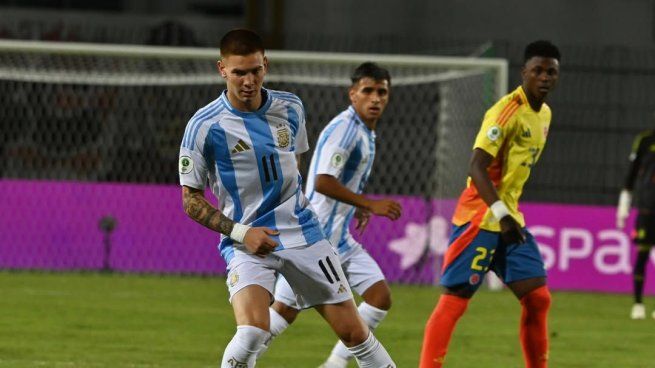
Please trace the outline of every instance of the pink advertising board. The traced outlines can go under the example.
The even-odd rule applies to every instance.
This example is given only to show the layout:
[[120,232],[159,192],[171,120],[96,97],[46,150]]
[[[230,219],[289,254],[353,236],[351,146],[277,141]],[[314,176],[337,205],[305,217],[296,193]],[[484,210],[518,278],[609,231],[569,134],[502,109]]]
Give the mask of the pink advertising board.
[[[134,272],[224,274],[225,265],[216,248],[219,240],[218,235],[193,222],[183,213],[179,186],[173,185],[159,185],[2,180],[0,184],[0,269],[93,270],[100,270],[106,262],[115,272]],[[549,283],[553,289],[626,293],[631,289],[631,267],[634,257],[634,249],[627,230],[616,230],[614,223],[614,207],[553,204],[525,203],[520,207],[525,214],[529,228],[538,241],[548,271]],[[446,248],[450,228],[449,219],[455,201],[426,201],[421,197],[394,196],[403,206],[403,217],[396,222],[374,217],[364,233],[355,235],[378,262],[391,282],[429,284],[438,281],[439,262]],[[112,252],[105,256],[105,237],[98,224],[104,216],[112,216],[117,223],[109,238]],[[655,295],[655,282],[646,282],[646,293]],[[649,274],[654,274],[655,256],[649,263]]]

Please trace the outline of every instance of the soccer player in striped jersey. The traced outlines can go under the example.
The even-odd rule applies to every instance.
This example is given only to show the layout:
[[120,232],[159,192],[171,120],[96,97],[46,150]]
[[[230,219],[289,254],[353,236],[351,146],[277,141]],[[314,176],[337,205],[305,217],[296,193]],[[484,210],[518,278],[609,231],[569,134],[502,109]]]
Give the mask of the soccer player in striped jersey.
[[439,368],[443,366],[448,344],[458,319],[463,315],[471,298],[489,270],[494,271],[519,300],[522,307],[520,326],[520,336],[526,368],[547,368],[548,350],[547,318],[551,297],[547,287],[544,264],[535,240],[525,227],[523,215],[518,211],[518,201],[525,183],[544,148],[551,119],[551,111],[544,100],[558,82],[560,53],[557,47],[547,41],[536,41],[526,46],[522,71],[522,85],[504,97],[486,112],[481,128],[476,138],[470,163],[468,185],[461,195],[453,217],[453,231],[443,264],[441,282],[445,289],[426,325],[420,363],[420,368]]
[[[268,64],[261,38],[252,31],[240,29],[228,32],[220,41],[221,60],[217,63],[219,71],[228,87],[218,98],[197,112],[187,124],[180,151],[179,168],[185,212],[195,221],[223,235],[219,247],[228,269],[227,283],[238,330],[224,350],[221,368],[254,367],[258,352],[269,338],[269,310],[277,272],[284,275],[298,297],[297,303],[303,308],[315,307],[363,367],[396,367],[387,352],[360,319],[348,284],[336,254],[322,232],[319,222],[302,191],[296,156],[308,150],[304,110],[301,100],[291,93],[269,90],[262,87]],[[215,208],[203,197],[207,183],[219,200],[220,208]]]
[[[358,306],[359,314],[372,331],[385,317],[391,305],[390,291],[381,270],[375,261],[350,234],[349,225],[354,216],[357,220],[356,228],[363,231],[371,215],[384,216],[396,221],[401,215],[401,205],[390,199],[371,199],[362,194],[372,168],[375,152],[376,126],[388,102],[391,79],[388,71],[372,62],[365,62],[355,69],[351,78],[352,84],[349,90],[350,106],[330,121],[320,134],[317,147],[312,158],[308,174],[307,193],[312,206],[317,212],[324,232],[339,254],[348,283],[365,300]],[[292,289],[284,277],[279,277],[275,288],[275,302],[271,308],[271,332],[274,337],[282,333],[296,318],[301,308],[297,303]],[[322,368],[345,368],[352,356],[342,342],[338,342]]]
[[[633,190],[636,194],[635,202],[638,212],[635,227],[634,241],[637,247],[637,257],[633,269],[633,294],[634,302],[631,312],[631,319],[645,319],[646,311],[643,301],[643,292],[646,267],[651,250],[655,242],[655,131],[649,130],[638,135],[635,139],[630,157],[630,164],[623,189],[620,194],[617,212],[617,228],[623,228],[630,209]],[[651,316],[655,319],[655,311]]]

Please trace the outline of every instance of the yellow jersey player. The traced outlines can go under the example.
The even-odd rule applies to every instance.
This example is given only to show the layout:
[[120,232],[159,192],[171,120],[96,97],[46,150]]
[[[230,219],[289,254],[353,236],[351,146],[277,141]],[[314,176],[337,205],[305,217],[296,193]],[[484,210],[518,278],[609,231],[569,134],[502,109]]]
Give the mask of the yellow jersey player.
[[518,201],[532,168],[542,153],[549,130],[551,112],[544,100],[558,82],[560,53],[557,47],[547,41],[536,41],[526,46],[522,74],[522,85],[504,97],[488,110],[476,139],[470,164],[468,183],[460,197],[453,218],[453,230],[443,264],[441,282],[445,290],[426,325],[420,364],[421,368],[439,368],[443,366],[448,345],[458,319],[463,315],[471,298],[489,270],[494,271],[520,301],[522,308],[520,336],[527,368],[547,368],[548,347],[547,315],[551,299],[546,283],[544,264],[534,238],[526,229],[523,216],[518,209]]

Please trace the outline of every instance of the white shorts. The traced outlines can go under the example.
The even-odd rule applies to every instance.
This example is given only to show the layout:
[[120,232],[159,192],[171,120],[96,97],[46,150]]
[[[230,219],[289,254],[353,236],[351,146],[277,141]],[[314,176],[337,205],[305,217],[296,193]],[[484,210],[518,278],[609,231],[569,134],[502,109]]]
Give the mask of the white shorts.
[[249,285],[258,285],[264,287],[273,295],[277,271],[287,280],[291,291],[291,296],[295,295],[294,301],[298,307],[303,309],[322,304],[335,304],[351,299],[353,296],[340,263],[338,256],[328,241],[322,240],[312,245],[281,250],[272,253],[263,258],[237,250],[228,265],[227,284],[230,295],[230,301],[237,292]]
[[[374,284],[385,279],[385,278],[379,266],[363,247],[356,247],[344,255],[344,259],[342,266],[349,284],[352,289],[361,295]],[[300,309],[296,302],[296,299],[293,290],[285,278],[279,275],[276,281],[274,299],[294,308]]]

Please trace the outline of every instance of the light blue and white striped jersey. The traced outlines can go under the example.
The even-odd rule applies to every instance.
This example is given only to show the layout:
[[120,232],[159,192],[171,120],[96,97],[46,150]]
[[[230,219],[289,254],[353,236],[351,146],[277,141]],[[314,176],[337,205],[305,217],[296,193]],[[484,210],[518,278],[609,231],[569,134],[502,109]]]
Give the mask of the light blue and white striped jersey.
[[[301,188],[302,180],[297,168],[296,155],[308,150],[304,108],[300,99],[292,93],[262,89],[263,106],[255,112],[243,112],[236,109],[230,104],[225,91],[214,101],[197,111],[187,124],[180,150],[180,184],[202,190],[208,184],[220,202],[220,209],[224,215],[240,223],[256,227],[265,226],[279,231],[279,235],[271,237],[280,245],[274,250],[310,245],[324,238],[318,220]],[[223,235],[219,247],[224,259],[229,262],[235,251],[234,241]],[[243,247],[237,244],[237,251],[243,251]]]
[[355,211],[355,207],[326,196],[314,190],[316,174],[328,174],[335,177],[339,182],[352,191],[359,194],[363,191],[369,177],[375,154],[375,132],[370,130],[357,114],[351,105],[349,108],[338,115],[324,128],[319,137],[317,146],[313,155],[309,170],[306,191],[309,199],[318,216],[324,232],[333,246],[342,254],[359,245],[350,234],[348,227]]

